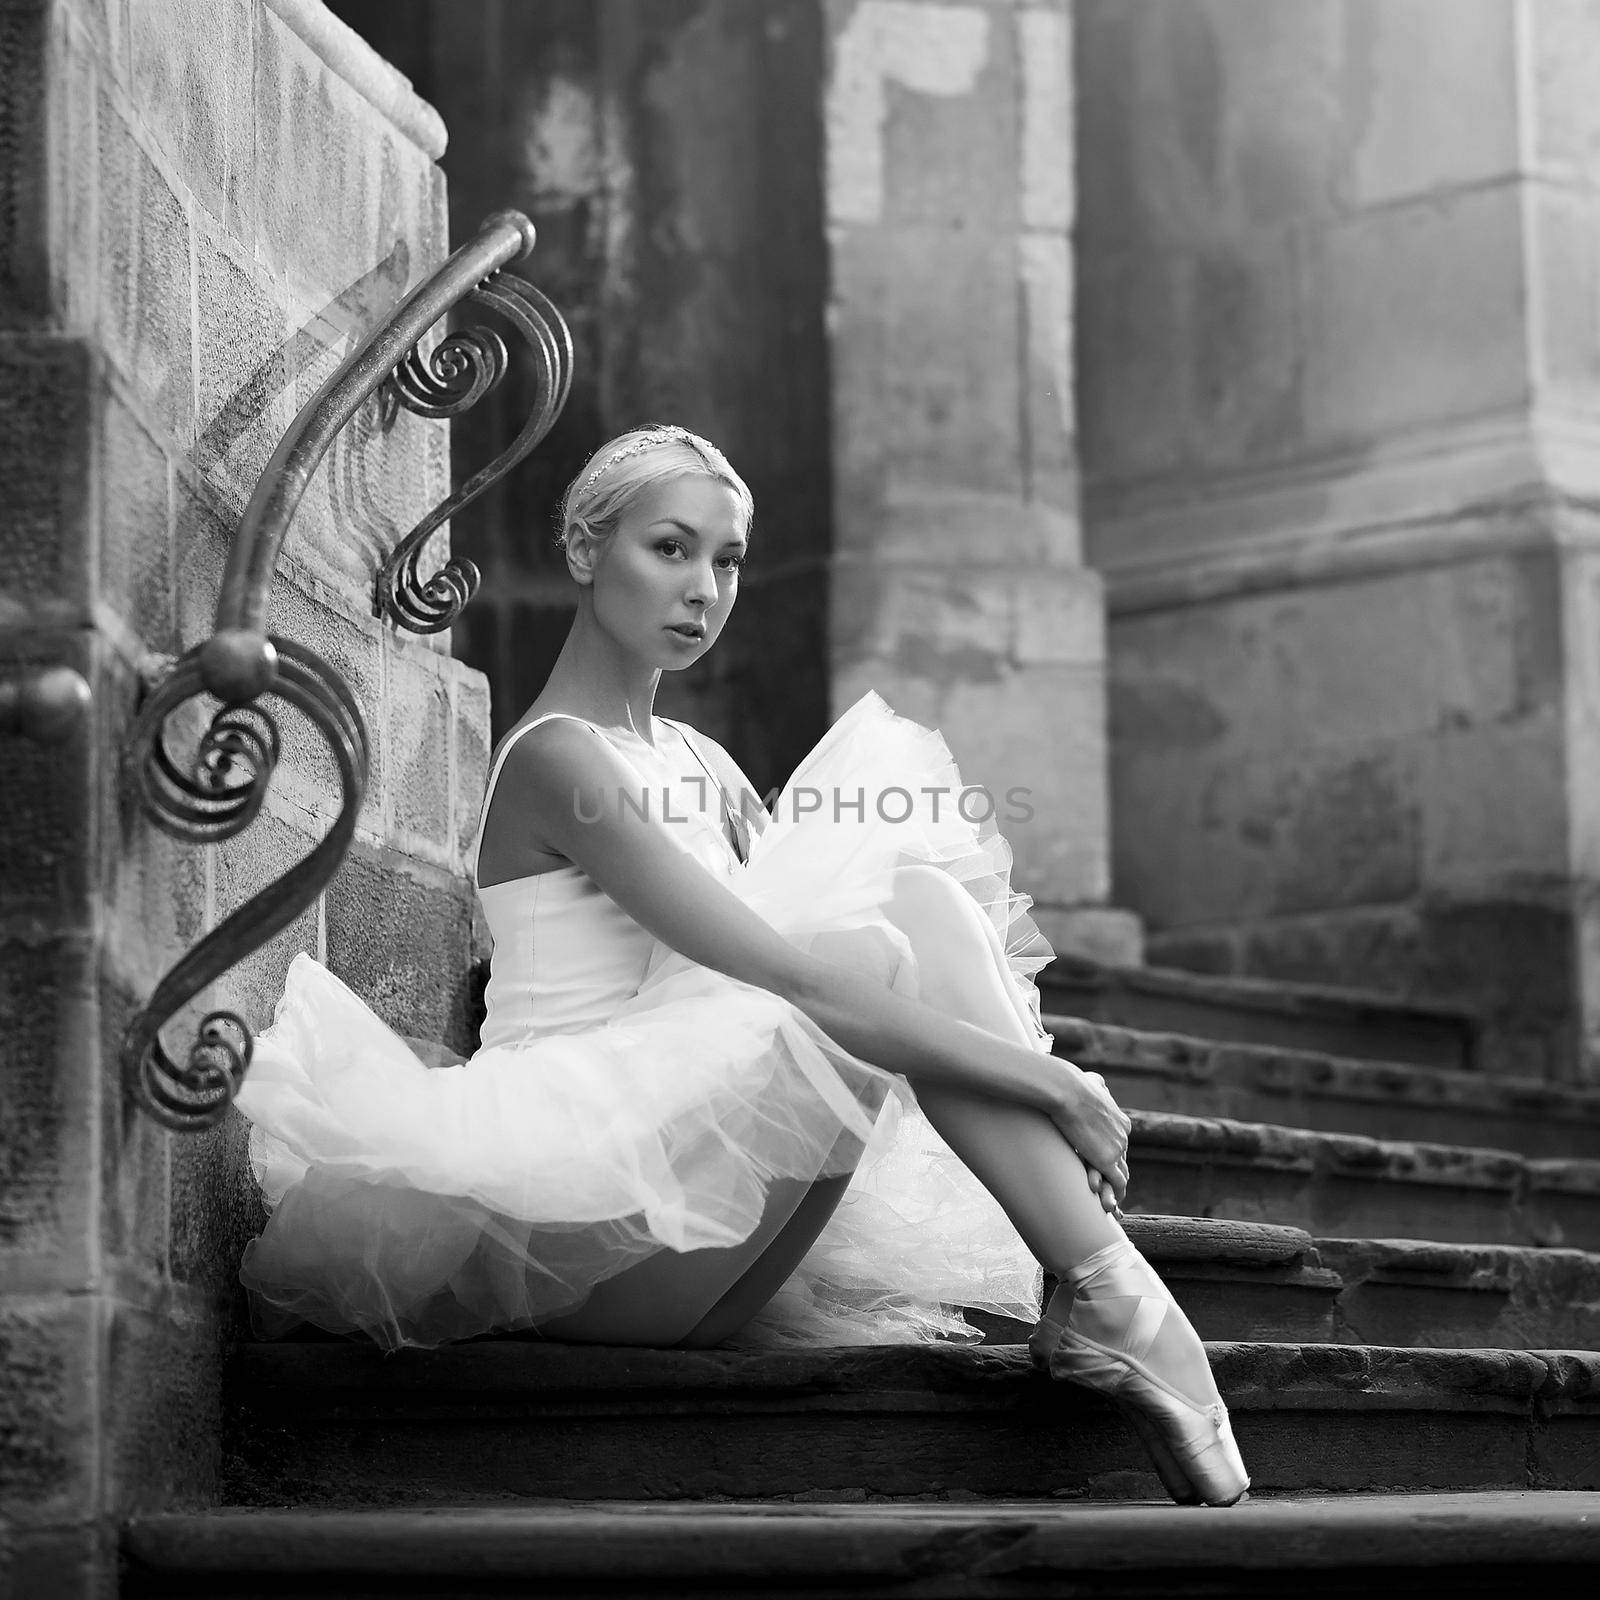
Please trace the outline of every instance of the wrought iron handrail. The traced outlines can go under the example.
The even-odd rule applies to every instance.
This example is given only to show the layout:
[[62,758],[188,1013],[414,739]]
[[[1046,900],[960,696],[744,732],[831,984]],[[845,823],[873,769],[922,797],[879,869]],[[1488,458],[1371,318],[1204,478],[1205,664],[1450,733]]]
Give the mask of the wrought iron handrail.
[[[182,656],[145,701],[129,735],[123,759],[147,815],[163,830],[187,842],[216,843],[247,830],[262,808],[280,752],[278,725],[258,700],[272,694],[302,711],[328,744],[340,775],[341,809],[327,835],[300,862],[212,929],[163,979],[124,1035],[121,1057],[125,1086],[142,1109],[168,1127],[184,1132],[214,1125],[225,1114],[248,1070],[254,1043],[246,1022],[230,1011],[208,1013],[183,1064],[166,1054],[160,1029],[204,988],[295,920],[331,881],[349,848],[368,779],[370,743],[360,709],[340,675],[310,647],[267,633],[266,620],[277,562],[300,501],[332,442],[365,402],[378,395],[388,421],[400,406],[433,419],[462,414],[498,384],[510,365],[506,344],[492,327],[451,331],[425,352],[421,343],[442,319],[465,302],[484,306],[506,319],[532,350],[537,378],[535,403],[524,427],[504,451],[419,521],[383,562],[375,578],[374,610],[410,632],[438,632],[454,621],[477,588],[480,574],[470,561],[453,557],[429,577],[421,572],[426,545],[441,525],[525,457],[549,431],[566,401],[572,370],[572,338],[560,313],[534,286],[504,269],[534,249],[534,225],[518,211],[492,213],[475,236],[386,314],[303,406],[262,472],[237,528],[221,586],[212,636]],[[167,722],[186,704],[209,697],[222,703],[207,723],[188,764],[174,758],[167,747]]]

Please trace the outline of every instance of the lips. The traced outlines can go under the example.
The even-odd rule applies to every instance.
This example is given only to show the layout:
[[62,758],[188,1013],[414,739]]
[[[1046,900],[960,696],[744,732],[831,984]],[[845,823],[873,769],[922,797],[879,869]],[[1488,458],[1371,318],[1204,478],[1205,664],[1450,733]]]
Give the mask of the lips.
[[705,637],[705,630],[703,625],[691,624],[680,624],[678,625],[668,625],[668,629],[681,637],[698,641]]

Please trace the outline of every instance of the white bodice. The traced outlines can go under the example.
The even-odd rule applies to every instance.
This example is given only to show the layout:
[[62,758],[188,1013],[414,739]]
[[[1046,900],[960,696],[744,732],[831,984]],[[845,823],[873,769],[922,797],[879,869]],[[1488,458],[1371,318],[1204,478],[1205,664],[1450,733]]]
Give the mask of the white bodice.
[[[641,987],[657,942],[580,868],[568,866],[476,889],[494,942],[481,1047],[514,1045],[547,1035],[573,1032],[603,1023]],[[743,870],[725,829],[725,810],[717,782],[681,725],[657,717],[655,749],[618,737],[581,718],[571,716],[608,741],[639,774],[638,802],[649,819],[661,822],[667,835],[715,874],[726,877]],[[506,754],[518,738],[542,722],[566,713],[548,713],[513,731],[492,767],[473,851],[474,884],[484,823]]]

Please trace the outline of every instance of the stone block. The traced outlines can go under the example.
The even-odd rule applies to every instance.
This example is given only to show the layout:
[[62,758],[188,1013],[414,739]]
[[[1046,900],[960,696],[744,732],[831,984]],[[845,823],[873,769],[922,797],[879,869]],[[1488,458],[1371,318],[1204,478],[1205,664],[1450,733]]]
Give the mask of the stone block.
[[1059,908],[1036,903],[1030,913],[1056,954],[1073,956],[1111,967],[1142,967],[1145,958],[1142,922],[1136,914],[1118,908],[1099,906]]
[[1057,558],[1075,564],[1082,560],[1073,364],[1073,290],[1070,245],[1065,235],[1028,233],[1019,240],[1027,427],[1024,443],[1026,477],[1030,497],[1062,512]]
[[[1170,471],[1186,461],[1190,446],[1186,388],[1177,375],[1194,368],[1191,324],[1185,299],[1186,262],[1181,255],[1132,250],[1125,254],[1080,253],[1078,264],[1076,372],[1080,415],[1079,445],[1086,481],[1096,489]],[[1093,554],[1095,525],[1091,515],[1087,532]]]
[[[387,781],[384,723],[383,637],[375,619],[354,617],[344,612],[342,598],[311,581],[305,589],[298,584],[281,582],[274,586],[268,631],[308,646],[324,658],[350,689],[367,725],[371,765],[359,825],[363,833],[377,838],[383,827],[382,799]],[[284,756],[276,782],[318,832],[326,831],[340,804],[341,789],[337,766],[326,742],[309,720],[280,701],[272,701],[284,742]]]
[[[18,924],[59,929],[90,926],[94,912],[93,897],[96,854],[95,811],[91,800],[100,770],[93,715],[63,743],[45,746],[23,738],[6,740],[5,825],[0,831],[0,909]],[[0,672],[21,674],[59,665],[76,670],[93,688],[97,681],[92,637],[87,631],[30,633],[19,631],[0,632]]]
[[288,362],[286,316],[281,290],[268,281],[244,251],[204,219],[196,226],[196,332],[198,376],[196,465],[235,517],[240,513],[293,417],[293,373]]
[[913,504],[919,516],[948,495],[1021,499],[1020,376],[1016,335],[1020,286],[1014,238],[981,232],[901,228],[880,231],[851,230],[836,241],[833,344],[837,405],[835,447],[842,471],[835,499],[841,547],[869,542],[879,505]]
[[383,696],[375,710],[383,716],[386,753],[383,799],[387,826],[396,842],[441,866],[449,864],[452,842],[453,798],[450,765],[452,736],[449,681],[437,657],[428,652],[394,642],[384,651],[385,675]]
[[0,1146],[6,1153],[0,1188],[0,1259],[6,1262],[6,1281],[13,1290],[30,1285],[82,1291],[89,1279],[94,1259],[93,1218],[88,1176],[93,1167],[98,1074],[92,951],[86,938],[11,939],[0,945],[0,1036],[7,1041],[0,1073],[5,1088],[0,1103]]
[[91,510],[89,494],[92,439],[91,358],[88,345],[74,338],[12,337],[0,344],[0,476],[7,485],[7,510],[0,532],[0,602],[8,611],[70,623],[87,618],[91,579]]
[[97,108],[100,226],[99,326],[106,352],[135,392],[151,406],[150,420],[160,425],[183,448],[192,443],[194,420],[192,253],[187,202],[138,141],[113,100],[102,92]]
[[[361,94],[331,69],[269,7],[257,6],[256,14],[254,99],[259,250],[270,264],[301,283],[315,303],[345,291],[404,241],[409,248],[414,282],[444,251],[442,196],[431,161]],[[339,151],[340,160],[328,161],[328,151]]]
[[1370,740],[1410,742],[1449,729],[1491,726],[1546,698],[1553,687],[1538,651],[1554,629],[1538,563],[1489,560],[1238,598],[1226,602],[1120,616],[1112,623],[1112,713],[1115,742],[1131,751],[1225,749],[1262,751],[1344,746]]
[[102,441],[100,463],[100,594],[148,649],[160,653],[175,654],[177,637],[174,601],[171,491],[167,455],[114,388],[102,402]]
[[34,1297],[8,1296],[0,1300],[0,1499],[10,1514],[34,1523],[80,1517],[96,1503],[96,1409],[101,1390],[99,1364],[101,1305],[98,1295],[81,1294]]
[[1106,659],[1106,641],[1102,582],[1098,574],[1086,568],[1025,570],[1016,576],[1013,654],[1019,665],[1052,663],[1103,667]]
[[[320,953],[320,903],[312,903],[283,930],[228,971],[171,1025],[172,1049],[190,1038],[188,1031],[204,1010],[223,1007],[237,1011],[252,1030],[269,1024],[291,959],[302,950],[315,956]],[[244,833],[219,845],[214,850],[215,914],[219,922],[280,878],[309,853],[320,835],[311,836],[265,810]]]
[[0,59],[6,66],[0,85],[0,148],[7,152],[4,175],[0,177],[0,328],[40,327],[50,314],[48,223],[50,212],[47,149],[50,14],[45,5],[8,6],[0,15]]
[[111,74],[121,76],[125,73],[129,56],[129,0],[66,0],[65,10],[69,11],[82,27],[95,53]]
[[1543,175],[1591,188],[1600,183],[1600,115],[1592,91],[1593,75],[1600,63],[1600,18],[1588,0],[1538,0],[1528,11],[1531,70],[1527,94],[1532,124],[1532,154],[1536,169]]
[[1013,32],[977,7],[923,4],[913,0],[867,0],[844,13],[833,38],[826,104],[829,218],[840,223],[876,223],[886,220],[964,225],[975,217],[1000,228],[1014,224],[1017,212],[1019,86]]
[[1308,317],[1304,383],[1305,420],[1309,441],[1324,448],[1382,442],[1396,431],[1527,403],[1526,298],[1522,197],[1517,184],[1505,184],[1377,210],[1324,226],[1314,238],[1307,266]]
[[130,8],[130,86],[133,100],[153,137],[200,204],[238,235],[250,236],[250,174],[253,157],[252,103],[253,49],[252,5],[246,0],[141,0]]
[[222,1434],[222,1372],[227,1342],[214,1306],[201,1296],[178,1291],[145,1305],[116,1301],[109,1308],[106,1427],[106,1497],[122,1516],[184,1505],[214,1505],[220,1497]]
[[1536,374],[1558,407],[1591,415],[1600,407],[1600,252],[1595,243],[1600,223],[1600,197],[1590,188],[1574,189],[1539,184],[1531,187],[1528,197],[1533,282],[1530,287],[1540,314],[1534,320]]
[[223,519],[217,499],[209,487],[197,484],[187,473],[176,473],[173,482],[175,598],[179,649],[188,649],[210,637],[215,627],[215,615],[233,532],[231,524]]
[[213,1297],[231,1291],[245,1244],[260,1232],[266,1216],[250,1170],[247,1119],[233,1112],[220,1125],[204,1132],[172,1139],[169,1209],[171,1222],[169,1248],[172,1278],[178,1283],[191,1285]]
[[470,888],[461,879],[414,865],[397,851],[356,846],[327,891],[327,962],[389,1025],[404,1034],[461,1047],[465,1043],[470,982],[472,907]]
[[1349,198],[1358,206],[1377,206],[1415,195],[1436,194],[1517,175],[1520,166],[1518,28],[1515,10],[1493,0],[1353,0],[1348,7],[1346,112],[1350,119]]
[[1570,859],[1565,729],[1557,717],[1545,716],[1499,725],[1436,735],[1419,746],[1418,771],[1423,880],[1430,889],[1457,892],[1480,890],[1521,877],[1559,881],[1566,876]]
[[1171,375],[1187,396],[1187,425],[1194,462],[1201,469],[1234,469],[1286,459],[1302,445],[1304,425],[1300,377],[1303,362],[1296,248],[1288,235],[1274,235],[1265,240],[1225,240],[1190,255],[1185,262],[1185,293],[1192,325],[1185,345],[1192,363],[1188,372]]
[[1406,899],[1420,886],[1420,848],[1414,753],[1403,746],[1383,745],[1241,758],[1141,754],[1114,746],[1111,779],[1119,825],[1115,834],[1117,899],[1162,928]]
[[99,244],[98,91],[97,76],[110,73],[108,52],[68,23],[63,8],[57,8],[58,24],[54,41],[54,88],[50,98],[50,212],[47,231],[41,230],[38,243],[48,246],[56,326],[82,332],[94,327]]
[[487,785],[491,754],[490,695],[488,680],[480,673],[458,664],[452,674],[454,759],[453,776],[453,809],[455,846],[461,870],[467,871]]
[[[169,1148],[173,1141],[165,1129],[126,1096],[120,1057],[123,1040],[148,991],[135,991],[103,971],[98,987],[98,1053],[100,1064],[99,1200],[98,1237],[100,1260],[107,1280],[148,1293],[166,1277],[168,1266]],[[180,1023],[170,1030],[168,1050],[182,1061],[190,1040]],[[166,951],[167,964],[175,964],[180,951]]]
[[50,1596],[52,1600],[101,1600],[112,1584],[119,1564],[112,1530],[104,1524],[86,1519],[44,1526],[12,1525],[0,1550],[0,1592],[17,1596]]
[[1028,228],[1066,231],[1072,227],[1075,210],[1073,144],[1073,26],[1065,7],[1020,7],[1015,14],[1016,47],[1021,76],[1021,221]]

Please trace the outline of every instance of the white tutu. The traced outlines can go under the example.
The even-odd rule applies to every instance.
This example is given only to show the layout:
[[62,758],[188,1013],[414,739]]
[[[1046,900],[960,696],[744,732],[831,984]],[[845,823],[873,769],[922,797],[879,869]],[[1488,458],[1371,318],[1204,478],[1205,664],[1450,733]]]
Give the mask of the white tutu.
[[[658,947],[640,989],[603,1025],[484,1049],[460,1065],[429,1067],[341,982],[307,955],[295,958],[273,1026],[261,1035],[238,1105],[251,1120],[251,1161],[272,1215],[241,1265],[258,1332],[277,1335],[303,1319],[335,1332],[363,1331],[389,1348],[528,1329],[580,1305],[597,1283],[658,1251],[736,1246],[758,1226],[772,1181],[854,1174],[844,1199],[797,1272],[739,1342],[834,1344],[977,1336],[958,1314],[963,1306],[1031,1320],[1037,1316],[1040,1272],[1002,1211],[931,1128],[903,1079],[850,1056],[787,1002]],[[845,933],[851,961],[903,992],[916,993],[915,956],[883,912],[897,867],[933,863],[960,882],[996,929],[1040,1051],[1049,1050],[1031,977],[1052,954],[1009,885],[1011,851],[991,819],[970,823],[956,804],[962,782],[944,740],[867,695],[839,720],[797,770],[729,887],[790,941],[823,954]]]

